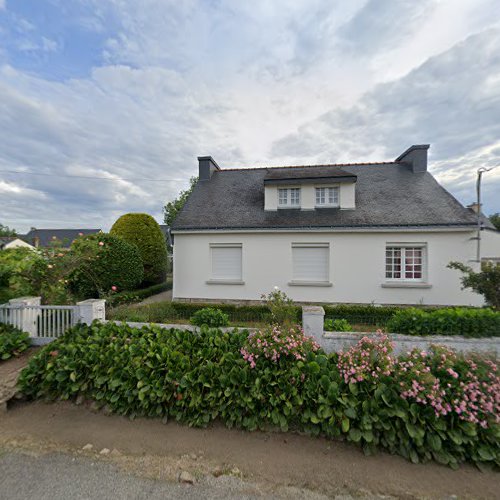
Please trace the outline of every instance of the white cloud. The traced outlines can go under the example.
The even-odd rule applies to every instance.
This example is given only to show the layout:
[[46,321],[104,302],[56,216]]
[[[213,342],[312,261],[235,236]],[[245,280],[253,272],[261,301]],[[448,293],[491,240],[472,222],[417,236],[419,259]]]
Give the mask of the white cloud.
[[[411,143],[430,141],[432,167],[446,185],[464,198],[473,176],[465,175],[464,161],[494,161],[500,112],[498,84],[500,43],[498,35],[485,30],[496,23],[492,0],[452,0],[399,3],[358,0],[332,3],[320,0],[234,2],[229,0],[215,2],[148,0],[137,2],[129,0],[82,0],[74,25],[105,38],[100,57],[86,78],[57,81],[17,68],[14,59],[0,69],[0,170],[28,170],[49,175],[0,174],[4,182],[43,193],[47,201],[35,211],[11,199],[2,216],[1,223],[30,225],[30,217],[51,221],[51,225],[82,224],[107,228],[124,211],[148,211],[160,219],[161,205],[188,184],[188,178],[197,172],[196,155],[212,154],[222,166],[393,158]],[[69,41],[55,38],[38,25],[29,38],[49,58],[64,51]],[[93,181],[64,175],[108,177]],[[472,33],[480,34],[459,45]],[[492,200],[491,209],[500,209]]]

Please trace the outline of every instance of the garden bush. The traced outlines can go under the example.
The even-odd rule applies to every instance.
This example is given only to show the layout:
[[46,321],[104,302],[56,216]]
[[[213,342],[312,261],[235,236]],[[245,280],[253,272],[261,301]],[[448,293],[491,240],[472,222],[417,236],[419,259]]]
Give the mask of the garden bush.
[[413,335],[462,335],[466,337],[491,337],[500,336],[500,313],[489,309],[446,308],[434,310],[430,312],[414,308],[408,308],[397,312],[387,324],[388,331]]
[[93,400],[115,412],[132,417],[139,415],[174,419],[195,426],[206,426],[217,418],[228,425],[250,430],[277,427],[284,431],[290,429],[330,437],[340,437],[360,445],[367,454],[382,448],[401,455],[414,462],[433,460],[455,467],[462,461],[471,461],[481,466],[500,466],[500,384],[497,365],[487,359],[461,356],[437,347],[427,352],[416,351],[399,358],[393,356],[391,344],[385,336],[363,339],[347,352],[327,355],[296,328],[265,331],[251,335],[244,332],[225,333],[216,329],[203,328],[197,333],[153,327],[137,329],[124,325],[94,323],[90,326],[79,325],[38,353],[20,376],[20,390],[30,398],[72,399],[79,396]]
[[192,324],[198,326],[219,327],[223,327],[229,325],[229,318],[227,314],[223,313],[220,309],[210,308],[203,308],[194,313],[190,320]]
[[172,289],[172,281],[169,279],[166,283],[154,285],[145,288],[129,291],[118,292],[106,298],[106,306],[111,307],[115,307],[120,305],[129,304],[141,301],[146,298]]
[[348,332],[352,331],[352,327],[348,321],[344,319],[336,319],[332,320],[330,319],[326,319],[324,323],[324,327],[325,331],[326,331]]
[[129,243],[116,236],[104,233],[99,233],[81,237],[74,241],[70,250],[69,255],[60,257],[64,260],[75,259],[78,266],[68,275],[68,287],[77,297],[82,298],[102,297],[114,292],[119,292],[123,290],[132,290],[140,284],[143,278],[143,266],[139,251],[136,246]]
[[17,356],[28,348],[30,344],[29,335],[26,333],[8,324],[0,323],[0,360],[5,360],[15,356]]
[[139,250],[144,266],[144,274],[143,281],[145,285],[150,285],[164,283],[166,278],[167,266],[167,249],[164,235],[159,225],[150,215],[142,213],[130,213],[122,216],[115,222],[111,229],[110,233],[121,238],[129,243],[136,245]]

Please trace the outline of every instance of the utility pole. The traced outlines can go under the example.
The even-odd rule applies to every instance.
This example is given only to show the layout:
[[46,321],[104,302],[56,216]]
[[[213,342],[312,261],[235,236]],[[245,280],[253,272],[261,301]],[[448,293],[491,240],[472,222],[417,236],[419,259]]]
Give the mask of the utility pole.
[[487,172],[491,170],[496,167],[485,168],[487,167],[480,167],[477,171],[477,182],[476,184],[477,198],[477,252],[476,259],[479,264],[481,261],[480,246],[481,248],[481,229],[482,225],[481,216],[481,182],[483,173]]

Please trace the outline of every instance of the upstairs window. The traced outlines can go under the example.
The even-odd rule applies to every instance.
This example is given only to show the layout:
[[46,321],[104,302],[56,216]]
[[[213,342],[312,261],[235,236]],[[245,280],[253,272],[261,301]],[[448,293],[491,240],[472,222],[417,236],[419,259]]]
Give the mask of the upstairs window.
[[339,187],[321,187],[315,189],[316,206],[321,207],[339,207]]
[[425,247],[421,246],[386,246],[386,280],[423,281],[424,265]]
[[278,191],[278,207],[284,208],[295,208],[300,207],[300,188],[279,188]]

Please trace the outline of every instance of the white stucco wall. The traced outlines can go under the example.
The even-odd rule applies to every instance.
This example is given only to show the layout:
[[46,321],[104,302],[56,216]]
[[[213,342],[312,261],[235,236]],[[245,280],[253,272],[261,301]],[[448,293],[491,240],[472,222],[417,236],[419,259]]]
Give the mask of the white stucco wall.
[[[259,300],[262,293],[269,292],[274,286],[278,286],[296,301],[310,302],[400,304],[455,305],[482,305],[482,296],[460,288],[460,272],[445,268],[450,261],[455,260],[472,265],[471,260],[475,258],[475,243],[472,232],[406,232],[367,233],[309,232],[283,233],[176,233],[174,247],[174,276],[173,299],[190,299]],[[427,245],[427,278],[430,288],[384,288],[385,278],[385,249],[387,243],[422,243]],[[289,286],[292,275],[292,255],[291,244],[304,242],[330,243],[330,287],[302,286]],[[242,273],[243,285],[207,284],[206,281],[210,279],[211,267],[209,247],[210,243],[242,243]]]
[[481,257],[483,258],[494,259],[500,261],[500,231],[485,230],[481,232]]

